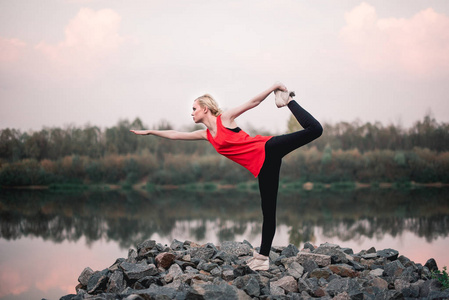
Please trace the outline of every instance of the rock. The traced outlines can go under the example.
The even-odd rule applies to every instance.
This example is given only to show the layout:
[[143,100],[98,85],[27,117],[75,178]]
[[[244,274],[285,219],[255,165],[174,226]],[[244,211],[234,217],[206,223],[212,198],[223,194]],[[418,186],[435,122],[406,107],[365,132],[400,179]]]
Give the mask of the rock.
[[109,293],[121,293],[126,287],[126,283],[124,279],[124,276],[122,272],[117,270],[118,271],[113,272],[109,279],[107,286],[106,292]]
[[[354,255],[351,249],[332,244],[323,244],[319,247],[298,252],[294,244],[283,247],[272,247],[270,254],[272,262],[268,271],[252,271],[244,262],[251,257],[252,246],[247,242],[224,242],[221,249],[210,243],[200,246],[192,242],[182,242],[175,240],[168,247],[154,241],[147,241],[138,245],[138,250],[129,250],[127,259],[117,259],[113,265],[100,272],[94,272],[89,268],[85,268],[78,279],[79,283],[76,287],[77,295],[67,295],[60,298],[73,300],[90,299],[119,299],[123,300],[158,299],[258,299],[262,300],[307,299],[314,297],[324,299],[413,299],[417,298],[436,299],[449,299],[449,291],[442,291],[440,282],[432,278],[431,270],[437,269],[436,262],[429,260],[424,267],[398,254],[396,250],[388,249],[377,251],[372,248]],[[347,260],[347,264],[341,262]]]
[[127,262],[123,262],[120,266],[120,267],[123,271],[126,277],[130,280],[138,280],[138,279],[146,276],[150,276],[158,274],[158,270],[154,264],[143,265],[145,264],[132,264]]
[[307,260],[303,262],[302,265],[304,267],[304,271],[307,273],[309,273],[311,272],[315,269],[319,267],[317,263],[315,261],[311,260]]
[[167,252],[171,249],[165,245],[160,244],[162,243],[157,243],[155,249],[159,251],[160,252]]
[[214,255],[213,259],[219,259],[223,261],[224,263],[229,264],[230,264],[238,259],[237,256],[231,253],[228,253],[224,251],[220,250]]
[[307,242],[304,244],[304,249],[309,250],[311,252],[315,250],[315,248],[311,243]]
[[305,252],[299,252],[297,256],[296,255],[298,263],[303,263],[308,260],[312,260],[316,262],[319,266],[323,267],[327,266],[331,264],[331,257],[327,255],[318,254]]
[[322,278],[326,279],[330,276],[332,275],[332,271],[328,268],[319,268],[315,269],[308,275],[312,278],[318,278],[318,279]]
[[203,270],[207,272],[209,272],[215,268],[219,267],[218,266],[217,264],[213,263],[200,262],[202,263],[198,264],[197,269],[199,270]]
[[385,258],[391,261],[397,260],[399,252],[393,249],[385,249],[383,250],[377,251],[377,256]]
[[345,253],[346,254],[350,255],[354,254],[353,249],[349,248],[341,248],[341,251]]
[[379,268],[372,270],[368,273],[372,276],[381,277],[383,275],[384,271],[383,269]]
[[182,261],[176,260],[173,262],[177,264],[184,270],[186,270],[188,267],[195,268],[196,265],[193,263],[189,261]]
[[358,273],[357,273],[351,266],[343,264],[341,265],[330,265],[328,268],[334,273],[342,277],[356,277]]
[[[133,294],[140,296],[141,298],[139,299],[159,299],[163,300],[167,299],[175,299],[178,293],[175,289],[168,287],[164,286],[160,286],[153,284],[148,289],[138,290],[133,290],[128,293]],[[138,299],[140,298],[135,298]]]
[[274,282],[270,282],[270,292],[272,296],[281,296],[285,295],[285,293],[284,289],[283,289]]
[[344,278],[340,279],[337,279],[333,280],[327,285],[326,289],[325,289],[328,294],[333,297],[341,293],[346,292],[352,297],[352,295],[359,294],[361,291],[361,287],[359,283],[354,279],[350,278]]
[[375,248],[373,247],[372,247],[367,250],[366,251],[367,254],[372,254],[377,252]]
[[189,266],[187,266],[186,270],[185,268],[185,273],[194,274],[198,274],[199,272],[196,268]]
[[401,254],[398,258],[398,259],[404,266],[408,263],[412,261],[408,258],[402,255]]
[[148,289],[153,284],[162,285],[160,278],[156,276],[146,276],[142,278],[141,278],[135,283],[133,288],[136,289]]
[[330,248],[328,249],[336,248],[340,248],[340,246],[339,245],[326,242],[326,243],[321,244],[317,249],[320,248]]
[[279,258],[281,256],[277,253],[273,251],[270,251],[269,255],[269,259],[274,262],[275,260],[276,262]]
[[214,249],[210,248],[202,247],[198,247],[196,248],[192,248],[191,251],[191,257],[194,258],[205,261],[211,258],[214,254]]
[[393,300],[397,299],[400,300],[404,299],[403,295],[398,291],[394,290],[383,290],[376,294],[376,300],[379,299]]
[[[327,299],[325,298],[327,294],[325,290],[323,288],[319,287],[315,289],[312,293],[313,296],[321,299]],[[329,297],[328,299],[330,299]]]
[[349,265],[353,267],[355,271],[361,271],[365,270],[365,267],[354,260],[349,260],[348,262],[348,266]]
[[183,274],[183,272],[181,268],[178,264],[173,264],[169,269],[168,273],[164,278],[165,282],[169,283],[170,282],[171,282],[179,276]]
[[351,259],[352,261],[352,257],[343,252],[339,246],[334,244],[332,244],[326,243],[321,245],[313,252],[316,254],[321,254],[330,256],[332,264],[345,263],[349,263],[347,262]]
[[447,289],[443,291],[431,291],[429,294],[429,295],[428,299],[439,300],[445,300],[449,299],[449,292]]
[[434,271],[438,271],[438,269],[436,261],[432,258],[430,259],[425,263],[425,268],[426,266],[429,270],[429,271],[433,272]]
[[179,251],[183,249],[184,243],[175,239],[171,242],[170,248],[175,251]]
[[427,280],[432,278],[432,274],[428,268],[424,266],[423,268],[422,266],[422,268],[418,270],[421,274],[421,278]]
[[200,247],[200,245],[191,241],[186,240],[183,245],[183,247],[187,249],[192,248]]
[[234,280],[235,276],[234,275],[234,271],[232,270],[224,270],[222,273],[222,279],[226,281],[230,281]]
[[384,267],[384,271],[386,275],[387,276],[392,277],[396,277],[400,276],[403,272],[405,268],[399,260],[396,260],[389,263],[387,263]]
[[423,282],[419,285],[419,291],[420,289],[419,296],[423,298],[428,297],[431,293],[432,292],[436,291],[439,292],[441,288],[441,283],[435,279],[431,279]]
[[155,247],[156,247],[156,241],[152,240],[147,240],[137,245],[137,252],[139,256],[141,256],[151,250]]
[[91,268],[87,267],[82,271],[82,272],[78,278],[78,282],[82,284],[83,286],[87,286],[88,281],[90,277],[91,277],[94,272]]
[[360,256],[365,259],[374,259],[378,257],[377,253],[370,253]]
[[127,262],[132,263],[136,263],[137,261],[138,254],[136,250],[132,249],[129,249],[128,252],[128,258],[126,260]]
[[298,284],[295,278],[291,276],[286,276],[274,282],[271,282],[271,285],[279,286],[280,287],[287,292],[294,292],[292,293],[298,292]]
[[295,245],[291,244],[290,243],[287,247],[282,250],[281,255],[288,257],[292,257],[296,256],[299,252],[299,251]]
[[155,260],[157,267],[161,267],[165,269],[168,269],[173,263],[176,257],[173,253],[165,252],[158,254],[155,259]]
[[98,292],[98,291],[102,291],[106,289],[106,285],[109,279],[107,275],[109,271],[107,270],[109,269],[105,269],[104,271],[98,272],[93,273],[90,277],[87,284],[87,292],[90,294],[94,294]]
[[234,255],[238,257],[241,256],[249,255],[252,253],[249,245],[245,243],[229,241],[226,241],[221,243],[221,250],[228,254]]
[[304,271],[304,267],[295,261],[294,261],[287,266],[287,274],[294,277],[296,279],[298,279],[303,275]]
[[255,271],[251,270],[248,266],[244,265],[240,265],[242,266],[239,266],[233,270],[234,277],[238,277],[250,274],[252,274],[256,273]]
[[285,264],[282,262],[289,261],[296,261],[296,257],[287,258],[286,256],[281,255],[279,256],[273,261],[273,259],[271,259],[276,266],[280,266],[281,264]]
[[382,290],[388,289],[388,281],[387,283],[384,279],[377,277],[374,278],[368,281],[368,285],[376,287]]
[[119,269],[119,266],[122,262],[127,261],[123,258],[118,258],[113,265],[108,268],[111,273],[114,272]]
[[251,299],[251,297],[247,295],[244,291],[240,290],[233,286],[226,284],[214,285],[210,284],[206,284],[202,285],[194,284],[187,292],[185,299],[188,300],[195,300],[199,299],[210,300],[226,300],[231,299],[242,300]]
[[404,280],[400,279],[396,279],[394,282],[394,289],[402,293],[403,293],[404,290],[406,290],[410,289],[411,284],[408,282]]
[[312,287],[309,283],[309,282],[302,278],[301,278],[297,280],[298,286],[299,293],[304,291],[310,294],[312,291]]
[[411,266],[410,266],[406,268],[401,275],[400,278],[401,279],[408,282],[415,282],[419,279],[419,275],[417,269],[416,269]]
[[261,292],[260,289],[259,282],[256,278],[256,275],[244,275],[246,276],[239,277],[235,279],[233,284],[238,288],[244,290],[249,296],[254,297],[259,297]]
[[217,268],[212,269],[210,272],[212,276],[217,277],[221,277],[222,273],[222,271],[220,267],[215,267]]
[[340,293],[333,298],[333,300],[351,300],[351,298],[348,294],[347,292],[344,292]]

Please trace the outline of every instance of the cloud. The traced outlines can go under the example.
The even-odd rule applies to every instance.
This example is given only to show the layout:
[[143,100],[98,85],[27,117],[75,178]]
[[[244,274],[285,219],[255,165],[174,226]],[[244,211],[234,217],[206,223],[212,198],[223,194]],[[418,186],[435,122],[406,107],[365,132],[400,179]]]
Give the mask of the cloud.
[[23,278],[20,277],[20,272],[12,268],[7,265],[1,265],[0,272],[0,298],[10,295],[19,295],[27,291],[29,288],[24,282]]
[[22,55],[22,53],[25,47],[26,47],[26,43],[18,39],[14,38],[9,39],[0,37],[0,63],[4,63],[13,62],[17,61]]
[[49,59],[53,62],[62,66],[82,67],[97,65],[102,61],[108,58],[109,55],[114,54],[125,39],[119,34],[119,30],[121,19],[120,15],[110,9],[104,9],[96,11],[88,8],[82,8],[74,18],[69,23],[65,29],[65,39],[57,44],[49,44],[43,41],[34,47],[43,53]]
[[449,16],[435,12],[431,7],[419,12],[410,18],[379,18],[374,7],[366,3],[362,3],[345,14],[346,24],[340,32],[340,37],[348,48],[348,52],[362,68],[374,71],[404,71],[416,75],[427,75],[449,73]]

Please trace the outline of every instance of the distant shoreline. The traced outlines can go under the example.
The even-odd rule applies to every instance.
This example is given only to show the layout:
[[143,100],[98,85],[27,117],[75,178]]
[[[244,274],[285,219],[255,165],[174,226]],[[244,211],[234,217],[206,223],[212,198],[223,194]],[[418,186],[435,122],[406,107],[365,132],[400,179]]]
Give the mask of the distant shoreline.
[[[224,184],[210,182],[206,183],[189,184],[175,185],[156,185],[144,183],[140,183],[132,185],[124,184],[91,184],[87,183],[79,184],[65,184],[43,185],[17,186],[1,186],[0,189],[17,190],[54,190],[52,189],[63,190],[79,189],[86,190],[102,190],[106,191],[113,190],[155,190],[208,190],[212,191],[221,190],[229,190],[233,189],[242,190],[251,189],[251,185],[256,184],[253,182],[247,182],[239,185],[233,184]],[[322,183],[318,182],[307,182],[299,184],[291,183],[281,183],[279,189],[312,191],[317,190],[328,190],[332,189],[341,190],[350,190],[370,188],[388,189],[393,188],[442,188],[449,187],[449,183],[436,182],[432,183],[402,182],[393,182],[369,183],[349,182]]]

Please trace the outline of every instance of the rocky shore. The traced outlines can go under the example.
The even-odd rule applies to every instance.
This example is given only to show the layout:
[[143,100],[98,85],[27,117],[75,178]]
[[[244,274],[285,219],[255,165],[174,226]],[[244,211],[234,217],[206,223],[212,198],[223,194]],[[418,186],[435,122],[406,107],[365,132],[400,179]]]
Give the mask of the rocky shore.
[[249,242],[224,242],[218,246],[211,243],[200,245],[187,241],[183,242],[175,240],[169,246],[160,244],[152,240],[148,240],[129,250],[128,258],[119,258],[109,267],[98,272],[86,267],[78,278],[79,283],[76,287],[77,294],[63,296],[60,300],[97,299],[122,299],[129,300],[152,299],[267,299],[376,299],[449,299],[449,290],[443,290],[440,282],[432,276],[432,271],[438,270],[435,260],[431,259],[423,266],[410,260],[392,249],[377,250],[373,248],[356,253],[351,249],[328,243],[315,247],[308,242],[300,252],[293,244],[283,247],[273,247],[270,256],[270,269],[266,271],[253,271],[247,267],[245,261],[252,257],[253,247]]

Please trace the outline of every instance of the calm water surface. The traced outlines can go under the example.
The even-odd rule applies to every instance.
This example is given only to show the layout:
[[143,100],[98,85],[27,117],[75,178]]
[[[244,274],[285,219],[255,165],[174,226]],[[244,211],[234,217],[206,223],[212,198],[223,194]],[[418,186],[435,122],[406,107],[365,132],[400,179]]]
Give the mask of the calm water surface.
[[[58,193],[46,191],[22,191],[0,190],[0,299],[58,299],[65,294],[74,293],[78,276],[87,265],[95,270],[101,270],[113,264],[117,257],[126,257],[129,248],[146,239],[152,239],[164,244],[170,244],[173,239],[194,241],[198,243],[212,242],[216,244],[228,240],[242,241],[246,239],[255,246],[259,246],[261,230],[261,216],[259,199],[256,191],[227,190],[214,192],[178,191],[145,193],[145,191],[117,192]],[[282,191],[278,201],[278,225],[274,245],[286,246],[291,243],[301,247],[307,240],[317,245],[328,242],[351,248],[356,252],[373,247],[377,249],[393,248],[414,261],[423,264],[430,258],[435,258],[439,267],[449,266],[447,251],[449,247],[449,190],[441,188],[399,191],[394,189],[342,191],[303,192]]]

